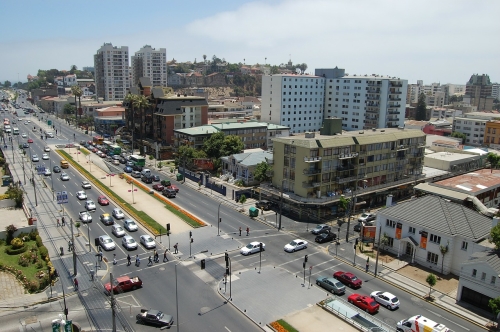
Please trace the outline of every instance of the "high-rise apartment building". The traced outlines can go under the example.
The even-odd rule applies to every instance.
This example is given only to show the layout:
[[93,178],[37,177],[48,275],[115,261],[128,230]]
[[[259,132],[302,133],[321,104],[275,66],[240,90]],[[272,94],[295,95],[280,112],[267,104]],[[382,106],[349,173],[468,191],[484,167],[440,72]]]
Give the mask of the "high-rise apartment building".
[[407,80],[401,79],[394,77],[387,77],[379,75],[346,75],[344,70],[336,68],[334,69],[316,69],[315,75],[325,77],[325,108],[324,106],[325,117],[337,117],[342,118],[342,130],[357,130],[361,129],[401,127],[404,126],[404,119],[406,102]]
[[484,75],[473,74],[466,85],[466,89],[464,97],[464,102],[477,107],[478,111],[491,111],[493,107],[493,102],[494,98],[492,95],[492,84],[488,75],[482,74]]
[[325,78],[317,76],[307,75],[285,74],[280,74],[276,75],[262,75],[262,110],[261,117],[262,121],[268,122],[289,127],[291,133],[298,133],[318,131],[321,127],[323,120],[324,94],[324,86]]
[[95,80],[97,97],[102,98],[106,101],[111,100],[123,100],[130,86],[129,73],[129,55],[127,46],[118,47],[114,46],[110,43],[105,43],[97,52],[94,56]]
[[148,45],[146,45],[142,48],[131,57],[132,86],[138,86],[140,77],[149,77],[153,87],[167,87],[166,49],[164,47],[157,50]]

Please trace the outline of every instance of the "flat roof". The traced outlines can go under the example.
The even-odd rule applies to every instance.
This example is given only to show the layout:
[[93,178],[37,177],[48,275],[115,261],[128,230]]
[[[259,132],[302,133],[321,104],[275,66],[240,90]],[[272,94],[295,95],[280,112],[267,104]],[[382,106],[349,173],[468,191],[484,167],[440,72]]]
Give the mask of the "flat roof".
[[453,161],[471,159],[477,159],[479,158],[475,155],[471,154],[466,154],[447,152],[435,152],[437,153],[428,154],[424,157],[438,160],[449,161]]
[[483,191],[486,189],[491,189],[500,186],[500,170],[481,169],[473,172],[442,180],[434,183],[436,185],[453,190],[463,192],[475,196],[478,192]]

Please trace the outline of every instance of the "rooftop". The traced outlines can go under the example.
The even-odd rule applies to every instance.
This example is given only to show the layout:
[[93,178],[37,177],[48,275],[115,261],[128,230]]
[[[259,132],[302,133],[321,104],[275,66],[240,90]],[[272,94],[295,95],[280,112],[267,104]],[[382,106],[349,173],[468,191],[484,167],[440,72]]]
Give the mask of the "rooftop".
[[465,193],[477,193],[486,189],[498,187],[500,186],[500,170],[481,169],[474,172],[461,175],[443,180],[435,182],[434,184],[442,187],[458,191]]
[[469,159],[473,160],[478,158],[474,155],[470,154],[457,153],[447,152],[438,152],[430,154],[429,154],[424,157],[428,158],[445,161],[456,161],[460,160]]
[[486,251],[476,252],[472,254],[471,255],[468,260],[463,263],[464,264],[474,264],[480,262],[484,262],[491,266],[500,276],[500,251],[496,250],[489,250],[491,251]]

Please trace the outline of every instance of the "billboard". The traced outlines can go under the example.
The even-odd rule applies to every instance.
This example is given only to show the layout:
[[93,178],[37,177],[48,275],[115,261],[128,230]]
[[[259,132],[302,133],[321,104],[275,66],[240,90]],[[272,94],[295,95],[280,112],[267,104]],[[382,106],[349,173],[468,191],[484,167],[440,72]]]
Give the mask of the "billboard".
[[196,158],[192,160],[197,169],[202,170],[213,170],[213,164],[211,160],[210,159],[202,158]]
[[362,242],[367,243],[373,243],[375,242],[376,228],[378,227],[374,226],[366,226],[362,227],[362,232],[361,236],[362,238]]

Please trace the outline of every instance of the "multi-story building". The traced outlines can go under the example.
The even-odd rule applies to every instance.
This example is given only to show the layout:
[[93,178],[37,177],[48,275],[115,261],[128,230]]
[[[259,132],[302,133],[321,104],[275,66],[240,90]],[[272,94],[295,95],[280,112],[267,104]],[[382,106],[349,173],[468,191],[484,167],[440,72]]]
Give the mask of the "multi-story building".
[[500,84],[496,83],[494,84],[492,84],[492,97],[497,100],[500,100]]
[[478,111],[492,111],[494,98],[492,95],[492,85],[489,76],[484,74],[483,75],[473,74],[466,85],[466,91],[464,97],[464,102],[477,107]]
[[496,148],[496,149],[500,148],[500,121],[496,120],[498,121],[487,121],[485,126],[484,143],[486,145],[492,148]]
[[327,118],[320,133],[308,133],[287,137],[274,138],[273,185],[277,188],[281,188],[290,193],[300,202],[304,198],[313,198],[311,202],[325,203],[328,199],[333,200],[341,194],[375,186],[388,186],[397,184],[403,181],[411,182],[418,178],[422,172],[425,142],[425,134],[420,130],[410,130],[399,128],[376,129],[345,132],[341,131],[341,119],[335,119]]
[[342,129],[347,130],[355,130],[377,128],[395,128],[404,126],[404,121],[406,101],[407,80],[391,77],[386,77],[379,75],[366,75],[362,76],[354,75],[345,75],[344,70],[336,68],[334,69],[316,69],[316,75],[325,77],[325,108],[324,106],[325,117],[338,117],[342,118]]
[[110,100],[123,100],[130,86],[129,73],[129,55],[127,46],[123,46],[119,48],[109,43],[105,43],[97,52],[94,56],[96,92],[97,96],[107,101]]
[[484,142],[484,137],[486,125],[488,121],[500,118],[500,115],[494,113],[480,112],[471,112],[466,114],[462,117],[458,117],[454,118],[453,123],[453,131],[457,131],[466,135],[465,144],[470,145],[482,145]]
[[131,58],[131,62],[132,86],[138,86],[140,77],[149,77],[153,87],[167,87],[167,75],[166,54],[166,50],[164,47],[157,50],[148,45],[146,45],[134,54]]
[[289,127],[292,133],[300,133],[319,130],[323,120],[324,94],[324,88],[325,78],[317,76],[305,75],[283,74],[275,75],[262,75],[262,107],[261,120],[283,126]]

